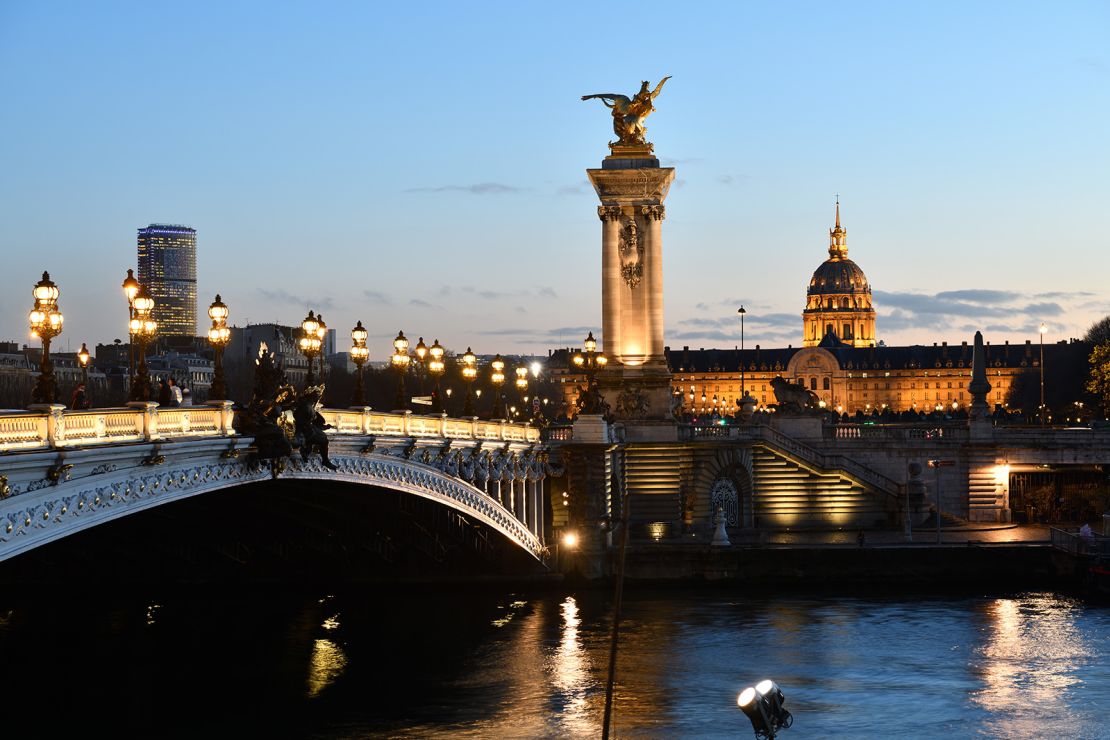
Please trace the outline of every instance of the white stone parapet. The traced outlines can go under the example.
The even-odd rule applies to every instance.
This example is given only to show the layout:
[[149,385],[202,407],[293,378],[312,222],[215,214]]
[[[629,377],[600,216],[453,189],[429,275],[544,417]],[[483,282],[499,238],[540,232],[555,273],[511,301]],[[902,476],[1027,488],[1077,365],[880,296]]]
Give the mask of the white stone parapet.
[[[160,439],[226,437],[235,435],[232,404],[227,401],[215,401],[203,406],[161,408],[155,403],[134,403],[125,408],[103,408],[84,410],[68,410],[59,405],[39,406],[26,411],[0,412],[0,453],[155,441]],[[522,442],[539,442],[541,432],[530,424],[450,418],[445,415],[423,416],[410,413],[386,413],[360,408],[356,409],[324,409],[321,414],[334,428],[328,434],[412,437],[441,437],[459,439]]]

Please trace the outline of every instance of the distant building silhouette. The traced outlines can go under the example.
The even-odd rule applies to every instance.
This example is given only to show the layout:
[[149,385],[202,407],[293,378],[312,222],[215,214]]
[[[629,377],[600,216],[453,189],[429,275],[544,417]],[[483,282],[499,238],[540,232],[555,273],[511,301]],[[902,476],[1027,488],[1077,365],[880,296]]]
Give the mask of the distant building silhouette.
[[194,337],[197,333],[196,242],[196,229],[177,225],[151,224],[138,230],[138,279],[150,292],[155,301],[154,317],[158,324],[158,332],[161,337]]

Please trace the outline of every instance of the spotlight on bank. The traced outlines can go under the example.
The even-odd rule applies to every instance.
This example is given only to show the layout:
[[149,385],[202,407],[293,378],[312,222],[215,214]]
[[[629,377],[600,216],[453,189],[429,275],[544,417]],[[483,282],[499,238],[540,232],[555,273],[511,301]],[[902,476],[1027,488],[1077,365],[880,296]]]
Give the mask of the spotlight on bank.
[[574,532],[568,532],[563,535],[562,540],[563,546],[569,549],[572,549],[576,547],[578,543],[578,535]]
[[792,716],[784,707],[785,698],[779,686],[770,679],[765,679],[754,686],[745,688],[738,696],[737,704],[751,722],[757,738],[775,738],[780,730],[789,728],[792,723]]

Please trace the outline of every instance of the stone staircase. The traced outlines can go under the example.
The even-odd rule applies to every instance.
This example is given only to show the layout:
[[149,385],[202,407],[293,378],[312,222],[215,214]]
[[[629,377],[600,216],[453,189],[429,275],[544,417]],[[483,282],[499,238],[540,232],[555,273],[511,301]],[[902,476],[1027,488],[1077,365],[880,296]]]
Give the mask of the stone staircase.
[[801,528],[838,526],[847,528],[883,526],[892,523],[898,503],[886,492],[873,490],[852,479],[841,471],[824,471],[766,445],[756,445],[753,450],[754,504],[758,525],[763,528]]

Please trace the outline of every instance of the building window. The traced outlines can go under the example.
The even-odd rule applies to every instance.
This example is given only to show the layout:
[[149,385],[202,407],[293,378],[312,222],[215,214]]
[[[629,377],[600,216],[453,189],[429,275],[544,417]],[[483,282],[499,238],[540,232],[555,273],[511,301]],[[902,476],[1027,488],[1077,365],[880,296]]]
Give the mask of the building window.
[[815,377],[811,377],[810,380],[810,390],[816,391],[817,389],[817,378]]
[[823,380],[823,390],[830,390],[830,378],[826,377]]

